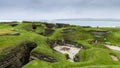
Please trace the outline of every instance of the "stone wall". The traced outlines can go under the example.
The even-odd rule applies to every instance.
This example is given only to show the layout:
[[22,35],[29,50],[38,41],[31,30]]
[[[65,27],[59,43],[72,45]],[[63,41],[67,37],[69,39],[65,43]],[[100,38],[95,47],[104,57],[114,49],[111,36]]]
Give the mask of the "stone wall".
[[42,54],[38,53],[40,54],[37,53],[35,53],[31,55],[30,59],[33,60],[38,59],[48,62],[53,63],[58,61],[53,57],[48,55],[47,55],[40,53]]
[[58,28],[60,28],[70,26],[69,24],[58,23],[57,22],[55,27]]
[[15,47],[17,48],[11,50],[9,54],[8,54],[3,58],[0,60],[0,68],[20,68],[24,65],[29,62],[30,53],[32,49],[36,47],[36,44],[33,42],[27,41],[22,43],[21,43],[19,47]]
[[63,46],[66,45],[66,46],[70,44],[70,46],[77,47],[78,48],[82,48],[80,47],[86,48],[81,44],[76,43],[78,42],[73,42],[69,40],[53,40],[55,41],[51,40],[48,40],[46,41],[48,45],[51,45],[49,46],[53,49],[55,46],[59,45]]
[[97,38],[102,37],[106,36],[107,32],[108,31],[101,31],[91,30],[90,32],[92,33],[94,37],[99,37]]
[[55,31],[52,29],[47,28],[43,30],[40,34],[46,36],[50,35]]

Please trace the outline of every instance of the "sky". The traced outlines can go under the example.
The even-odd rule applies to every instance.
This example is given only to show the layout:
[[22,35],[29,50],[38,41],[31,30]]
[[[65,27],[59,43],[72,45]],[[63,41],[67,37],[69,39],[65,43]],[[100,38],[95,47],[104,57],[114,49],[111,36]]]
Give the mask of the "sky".
[[12,19],[15,20],[20,19],[18,20],[31,19],[56,19],[73,18],[109,18],[120,19],[120,0],[0,0],[0,19],[1,19],[5,20],[4,19],[8,20]]

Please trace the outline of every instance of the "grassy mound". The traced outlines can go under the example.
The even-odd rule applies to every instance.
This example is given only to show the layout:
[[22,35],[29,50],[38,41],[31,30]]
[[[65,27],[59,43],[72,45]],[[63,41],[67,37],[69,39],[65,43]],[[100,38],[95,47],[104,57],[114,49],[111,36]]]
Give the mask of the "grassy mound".
[[[119,68],[120,66],[120,61],[116,61],[112,60],[112,59],[109,54],[115,54],[119,59],[120,57],[120,52],[113,51],[104,47],[105,43],[105,42],[109,42],[112,44],[116,45],[120,45],[119,39],[120,41],[120,34],[119,36],[120,30],[120,28],[93,28],[91,27],[85,28],[78,26],[70,26],[70,25],[66,27],[58,28],[54,28],[54,32],[49,36],[45,36],[38,34],[41,32],[46,28],[47,28],[44,23],[37,23],[39,22],[35,23],[35,24],[37,28],[33,32],[32,23],[18,23],[18,25],[14,27],[13,27],[8,24],[0,24],[0,56],[2,59],[3,55],[6,55],[9,50],[16,46],[23,41],[29,40],[30,41],[36,42],[37,46],[38,45],[31,53],[31,55],[34,54],[50,56],[56,59],[58,61],[54,63],[47,62],[39,59],[38,59],[30,61],[29,63],[22,67],[25,68],[93,68],[91,67],[100,68]],[[51,46],[46,42],[48,39],[52,41],[57,40],[64,40],[62,39],[73,41],[73,42],[77,42],[78,44],[82,44],[84,47],[84,49],[79,52],[76,56],[79,56],[80,58],[80,62],[70,62],[67,60],[66,59],[64,54],[59,53],[49,47]],[[102,31],[105,30],[110,32],[104,37],[98,38],[97,39],[89,32],[92,30],[98,31]],[[97,43],[90,44],[89,42],[93,40],[98,40],[97,42]],[[21,35],[14,35],[17,32],[21,33],[19,34]],[[66,30],[66,28],[68,32],[62,31],[65,30]],[[102,38],[103,40],[98,41]],[[72,31],[68,29],[73,29]],[[9,35],[10,33],[10,37]],[[12,33],[13,35],[11,35]]]

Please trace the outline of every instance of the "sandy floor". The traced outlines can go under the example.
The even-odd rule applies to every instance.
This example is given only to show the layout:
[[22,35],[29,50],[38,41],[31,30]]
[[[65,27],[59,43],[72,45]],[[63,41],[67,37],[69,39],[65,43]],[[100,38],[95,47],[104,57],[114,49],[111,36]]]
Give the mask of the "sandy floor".
[[70,58],[69,60],[72,62],[74,62],[75,55],[82,49],[80,48],[73,47],[67,46],[58,46],[54,47],[55,50],[63,54],[68,54]]
[[120,51],[120,47],[118,46],[116,46],[106,45],[104,45],[110,49],[117,51]]

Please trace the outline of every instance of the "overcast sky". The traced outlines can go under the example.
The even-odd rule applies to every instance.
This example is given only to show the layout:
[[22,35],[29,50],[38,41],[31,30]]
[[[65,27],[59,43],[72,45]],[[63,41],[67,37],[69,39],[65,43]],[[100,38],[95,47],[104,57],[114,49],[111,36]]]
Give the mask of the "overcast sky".
[[120,0],[0,0],[0,19],[51,19],[68,18],[119,18],[120,20]]

